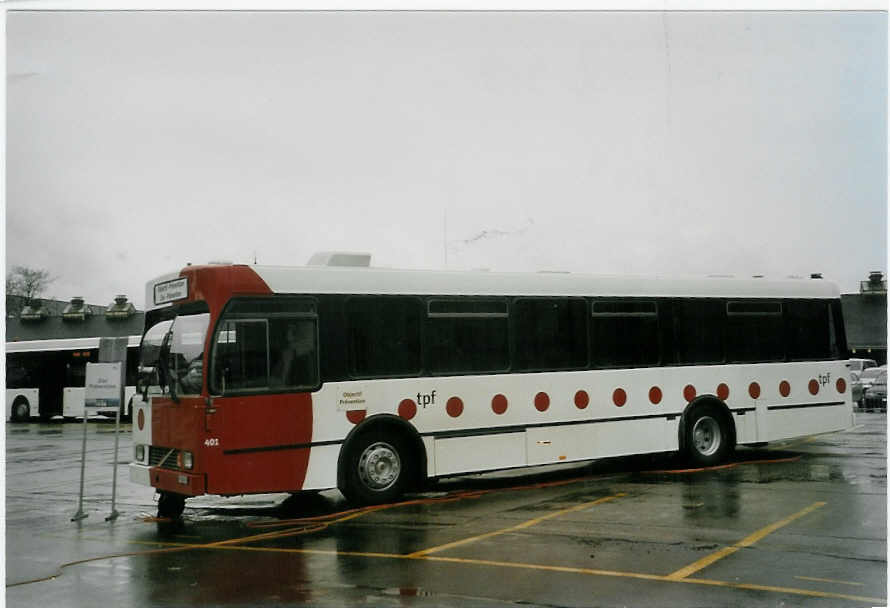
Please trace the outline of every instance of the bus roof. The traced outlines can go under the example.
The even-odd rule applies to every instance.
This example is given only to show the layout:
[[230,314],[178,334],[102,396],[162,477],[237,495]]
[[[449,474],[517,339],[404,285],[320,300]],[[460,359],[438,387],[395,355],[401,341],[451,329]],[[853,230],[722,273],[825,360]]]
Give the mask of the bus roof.
[[778,280],[759,278],[608,276],[553,272],[525,273],[509,272],[405,270],[369,267],[299,267],[244,265],[187,266],[181,273],[168,274],[147,283],[146,308],[157,308],[153,301],[154,286],[180,276],[190,276],[202,283],[209,279],[224,280],[232,285],[258,285],[257,291],[233,289],[233,293],[315,294],[438,295],[643,297],[803,298],[839,298],[839,289],[833,282],[819,279],[788,279]]

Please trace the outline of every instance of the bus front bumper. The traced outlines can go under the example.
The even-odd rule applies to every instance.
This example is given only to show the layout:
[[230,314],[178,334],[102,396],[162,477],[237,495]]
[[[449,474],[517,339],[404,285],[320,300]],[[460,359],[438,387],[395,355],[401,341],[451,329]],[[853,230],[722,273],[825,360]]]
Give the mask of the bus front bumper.
[[129,468],[131,481],[141,485],[153,486],[160,491],[165,491],[188,496],[196,496],[205,494],[205,480],[204,475],[164,469],[135,463],[130,463]]

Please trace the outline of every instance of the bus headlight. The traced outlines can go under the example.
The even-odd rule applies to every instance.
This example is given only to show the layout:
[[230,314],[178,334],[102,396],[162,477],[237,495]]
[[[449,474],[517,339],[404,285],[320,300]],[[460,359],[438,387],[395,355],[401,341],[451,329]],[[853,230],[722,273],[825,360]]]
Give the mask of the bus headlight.
[[193,465],[193,456],[192,452],[188,451],[182,451],[180,454],[180,468],[187,469],[192,469]]
[[135,461],[140,462],[144,462],[145,450],[145,446],[140,444],[134,445],[134,457]]

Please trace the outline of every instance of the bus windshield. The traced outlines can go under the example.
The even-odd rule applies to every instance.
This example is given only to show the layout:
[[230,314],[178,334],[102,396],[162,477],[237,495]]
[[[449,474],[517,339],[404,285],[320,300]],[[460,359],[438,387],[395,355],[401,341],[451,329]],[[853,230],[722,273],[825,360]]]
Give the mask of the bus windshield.
[[209,313],[181,315],[173,319],[161,321],[147,330],[142,340],[141,353],[141,370],[150,376],[149,384],[160,385],[169,390],[173,395],[190,394],[197,394],[201,393],[203,374],[203,348],[209,321]]

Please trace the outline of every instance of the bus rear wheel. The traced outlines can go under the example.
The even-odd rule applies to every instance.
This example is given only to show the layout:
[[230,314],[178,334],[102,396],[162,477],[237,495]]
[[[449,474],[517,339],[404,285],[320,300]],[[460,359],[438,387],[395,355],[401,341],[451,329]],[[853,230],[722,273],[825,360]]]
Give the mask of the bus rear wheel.
[[400,497],[406,490],[410,477],[410,466],[406,444],[401,438],[393,434],[371,430],[357,437],[350,447],[346,457],[345,484],[341,490],[350,502],[366,505],[392,502]]
[[158,501],[158,518],[168,518],[175,519],[180,517],[184,509],[185,496],[169,492],[161,492]]
[[30,408],[28,400],[24,397],[20,396],[14,402],[12,408],[12,413],[11,417],[13,421],[18,422],[26,421],[30,419]]
[[725,460],[729,455],[732,449],[732,444],[729,427],[724,414],[719,408],[711,404],[705,404],[695,408],[690,412],[685,427],[685,450],[687,458],[694,464],[700,466],[712,466]]

